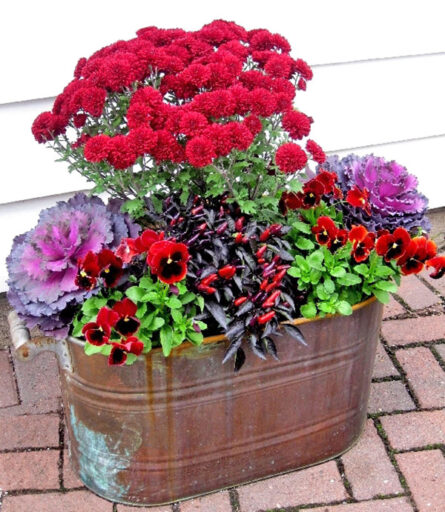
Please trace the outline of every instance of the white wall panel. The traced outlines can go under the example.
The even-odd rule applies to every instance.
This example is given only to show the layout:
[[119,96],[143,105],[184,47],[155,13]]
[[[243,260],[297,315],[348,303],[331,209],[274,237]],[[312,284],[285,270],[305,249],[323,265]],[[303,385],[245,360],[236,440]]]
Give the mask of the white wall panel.
[[445,90],[445,55],[397,59],[322,67],[315,70],[315,75],[306,92],[298,93],[295,106],[315,119],[310,135],[327,150],[333,150],[435,135],[445,134],[445,102],[442,95]]
[[[271,0],[210,2],[206,0],[171,0],[167,3],[142,0],[128,0],[124,3],[116,0],[77,0],[73,2],[62,2],[58,0],[43,0],[39,2],[17,0],[3,3],[0,21],[0,66],[3,78],[0,88],[0,103],[53,96],[59,93],[72,77],[72,73],[77,60],[118,39],[129,39],[141,27],[152,25],[168,28],[178,26],[194,31],[215,18],[234,20],[249,29],[264,27],[283,34],[291,43],[295,56],[300,56],[312,64],[320,64],[406,55],[445,52],[443,29],[445,6],[443,0],[336,0],[317,0],[307,1]],[[418,80],[422,77],[413,73],[412,79]]]
[[28,102],[0,106],[0,120],[1,161],[2,175],[7,177],[7,186],[0,187],[0,204],[33,198],[63,193],[92,187],[77,173],[69,174],[66,162],[55,162],[58,155],[52,150],[36,142],[31,132],[31,126],[34,119],[40,112],[51,109],[52,100],[37,100]]

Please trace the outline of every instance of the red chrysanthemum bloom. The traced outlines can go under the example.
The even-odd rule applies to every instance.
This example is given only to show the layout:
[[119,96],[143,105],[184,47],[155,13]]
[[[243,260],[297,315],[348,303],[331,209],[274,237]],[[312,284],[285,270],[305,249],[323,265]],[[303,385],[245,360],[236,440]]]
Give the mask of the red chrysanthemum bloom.
[[252,144],[253,140],[253,136],[249,129],[244,124],[239,122],[234,121],[222,126],[224,126],[224,130],[228,137],[230,141],[232,147],[237,149],[241,151],[245,151]]
[[295,62],[295,69],[298,74],[300,74],[303,79],[308,81],[312,79],[313,77],[313,73],[309,65],[303,60],[299,58]]
[[84,145],[91,137],[89,134],[83,133],[78,139],[71,144],[71,148],[74,149],[78,148]]
[[188,250],[186,244],[170,241],[158,241],[151,245],[147,255],[147,262],[152,273],[158,277],[163,283],[172,284],[182,280],[185,276],[187,271],[187,262],[189,258]]
[[312,140],[308,140],[306,144],[306,148],[309,153],[311,153],[312,157],[314,161],[320,164],[323,164],[326,160],[326,156],[323,150],[322,149],[316,142]]
[[114,254],[114,252],[108,249],[102,249],[98,255],[98,265],[100,269],[99,277],[102,278],[106,287],[114,287],[118,282],[120,278],[123,274],[123,268],[122,270],[123,263],[121,259]]
[[75,279],[75,283],[78,287],[83,289],[90,290],[96,286],[97,278],[100,272],[100,268],[97,254],[91,251],[89,251],[84,258],[79,260],[78,265],[78,271]]
[[426,267],[428,268],[433,266],[434,270],[430,275],[430,277],[434,279],[438,279],[442,277],[445,273],[445,256],[438,256],[430,259],[426,261]]
[[137,158],[136,152],[131,142],[131,139],[124,135],[117,135],[109,139],[109,150],[107,159],[110,164],[117,169],[122,170],[126,169],[134,164]]
[[135,316],[137,311],[137,307],[135,303],[128,298],[124,298],[124,299],[120,301],[115,303],[112,309],[117,315],[118,319],[114,325],[114,329],[121,335],[125,337],[130,336],[137,332],[139,328],[140,324],[140,320]]
[[215,148],[212,142],[208,137],[204,136],[197,136],[188,141],[186,145],[185,155],[190,164],[197,168],[204,167],[210,164],[217,155],[216,154]]
[[263,87],[258,87],[249,92],[249,97],[251,113],[264,117],[268,117],[273,114],[276,108],[276,104],[275,95]]
[[140,156],[146,154],[150,154],[152,150],[156,147],[158,139],[158,135],[148,126],[141,126],[137,128],[130,131],[128,135],[128,142],[132,147],[136,154]]
[[233,86],[229,88],[229,90],[235,103],[235,112],[239,115],[243,115],[247,114],[250,110],[250,104],[249,89],[243,86],[239,84]]
[[190,104],[190,109],[199,112],[208,118],[213,118],[218,119],[222,117],[228,117],[234,114],[236,110],[236,103],[230,91],[226,90],[219,90],[215,91],[205,92],[196,96]]
[[368,232],[364,226],[360,225],[361,226],[355,226],[350,230],[349,235],[349,240],[353,242],[353,248],[351,253],[354,257],[355,261],[359,263],[365,261],[368,257],[371,251],[374,247],[375,239],[375,233]]
[[298,111],[292,110],[287,112],[283,116],[282,121],[282,125],[285,130],[289,132],[290,136],[295,139],[301,139],[306,136],[310,133],[311,124],[313,120],[305,114]]
[[119,317],[117,313],[106,307],[102,307],[99,311],[95,322],[90,322],[84,325],[82,329],[82,333],[88,342],[96,346],[100,346],[108,343],[111,333],[111,329],[116,323]]
[[256,70],[250,70],[241,73],[239,77],[240,82],[244,85],[247,89],[252,90],[259,87],[269,87],[273,80],[269,77],[265,75],[260,71]]
[[371,215],[371,206],[369,202],[369,193],[367,189],[360,190],[356,185],[352,189],[347,192],[346,200],[350,205],[361,208],[369,215]]
[[297,83],[297,89],[299,90],[306,91],[307,85],[306,80],[302,78],[300,78]]
[[131,102],[126,114],[128,126],[130,130],[138,128],[142,126],[148,126],[151,119],[152,109],[146,104],[138,102]]
[[56,115],[50,112],[43,112],[35,119],[32,125],[32,132],[37,142],[42,143],[52,140],[57,136],[64,132],[66,128],[66,123],[61,115]]
[[81,90],[80,105],[83,110],[88,113],[95,117],[99,117],[102,113],[105,103],[107,95],[106,91],[99,87],[87,87]]
[[262,128],[262,124],[260,119],[255,115],[252,114],[248,116],[243,120],[243,123],[249,130],[254,136],[261,132]]
[[74,72],[74,76],[77,80],[78,79],[82,76],[82,71],[84,67],[87,62],[87,60],[85,57],[81,57],[83,58],[80,58],[76,65]]
[[74,115],[72,120],[75,127],[77,128],[81,128],[84,126],[87,119],[87,115],[83,113],[79,113],[79,114]]
[[204,136],[211,140],[217,156],[226,156],[232,151],[233,147],[230,135],[225,129],[224,125],[213,123],[204,131]]
[[275,159],[277,165],[282,172],[289,173],[293,173],[304,168],[307,163],[307,156],[306,154],[299,145],[292,143],[285,143],[279,147],[276,153]]
[[110,140],[111,140],[109,136],[100,134],[93,137],[89,138],[85,144],[84,149],[84,155],[86,159],[91,162],[100,162],[108,157],[110,148]]
[[295,67],[295,62],[289,55],[285,54],[275,54],[267,60],[266,64],[264,65],[264,69],[268,75],[277,78],[282,78],[289,79],[292,75],[294,71]]
[[398,227],[393,234],[384,234],[377,239],[376,246],[377,255],[384,256],[385,261],[389,262],[392,259],[397,259],[404,255],[405,252],[410,243],[411,239],[410,235],[407,230],[401,227]]
[[402,274],[406,275],[419,273],[423,268],[426,261],[434,258],[437,253],[437,245],[431,240],[427,239],[424,237],[415,237],[410,242],[403,255],[397,261],[397,265],[401,267]]
[[204,65],[195,63],[187,67],[180,75],[183,81],[192,85],[197,89],[205,87],[208,83],[211,77],[211,72],[209,67]]
[[337,232],[337,229],[333,221],[330,217],[322,216],[318,218],[316,225],[312,227],[312,233],[314,233],[316,237],[317,242],[322,245],[327,245],[333,239],[334,239]]
[[179,122],[179,128],[180,132],[185,134],[186,136],[191,137],[197,136],[202,134],[209,124],[206,117],[202,114],[198,112],[185,112],[182,116]]

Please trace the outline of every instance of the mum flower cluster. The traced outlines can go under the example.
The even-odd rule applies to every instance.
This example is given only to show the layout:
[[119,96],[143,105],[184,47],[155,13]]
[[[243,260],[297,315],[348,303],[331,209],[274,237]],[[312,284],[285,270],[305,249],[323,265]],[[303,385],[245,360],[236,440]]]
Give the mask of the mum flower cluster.
[[[310,134],[312,118],[292,107],[296,90],[305,90],[307,81],[312,79],[312,71],[304,61],[290,56],[290,45],[284,37],[263,29],[248,31],[232,22],[217,20],[191,33],[177,29],[167,30],[150,27],[139,30],[133,39],[112,44],[79,61],[74,72],[74,78],[56,99],[51,111],[40,114],[33,123],[32,131],[38,143],[48,142],[69,161],[71,168],[77,170],[89,179],[101,179],[102,186],[123,198],[144,197],[146,193],[184,191],[202,192],[211,186],[219,193],[230,191],[243,204],[242,190],[247,184],[251,190],[248,200],[261,199],[267,184],[268,171],[274,170],[293,175],[303,169],[311,157],[320,164],[326,159],[322,150],[313,140],[299,143]],[[133,172],[131,180],[120,177]],[[243,179],[247,172],[251,179]],[[286,175],[279,180],[284,184]]]

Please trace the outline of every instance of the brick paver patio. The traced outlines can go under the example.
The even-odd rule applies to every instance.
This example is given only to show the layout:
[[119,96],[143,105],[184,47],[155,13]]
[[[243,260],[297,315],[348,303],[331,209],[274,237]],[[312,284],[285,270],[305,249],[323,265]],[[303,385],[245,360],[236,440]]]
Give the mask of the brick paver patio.
[[56,363],[52,354],[46,353],[28,363],[15,361],[6,344],[5,318],[0,321],[0,434],[0,507],[2,512],[125,512],[141,510],[156,512],[299,512],[305,510],[318,512],[445,512],[445,282],[412,276],[406,279],[398,294],[386,308],[381,340],[375,366],[366,427],[357,445],[338,459],[310,468],[165,507],[136,508],[114,504],[99,498],[86,490],[71,471],[68,463]]

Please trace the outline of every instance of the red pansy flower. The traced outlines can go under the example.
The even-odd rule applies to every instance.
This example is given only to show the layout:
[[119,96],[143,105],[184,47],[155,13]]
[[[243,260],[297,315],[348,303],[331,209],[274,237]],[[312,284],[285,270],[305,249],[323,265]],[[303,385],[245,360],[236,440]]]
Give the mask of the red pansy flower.
[[108,366],[121,366],[125,364],[127,359],[127,354],[126,347],[119,343],[112,343],[112,348],[110,354],[108,358]]
[[436,244],[431,240],[429,240],[424,237],[416,237],[411,240],[402,257],[398,259],[397,264],[401,269],[402,274],[407,275],[420,272],[423,268],[425,261],[432,259],[436,256],[437,250]]
[[116,285],[123,273],[122,267],[123,263],[121,259],[114,254],[114,252],[108,249],[103,249],[98,255],[98,263],[101,270],[99,275],[104,281],[105,287],[113,287]]
[[361,226],[355,226],[350,230],[349,235],[349,240],[353,242],[353,247],[352,254],[356,262],[361,262],[365,261],[368,257],[371,251],[374,247],[375,237],[375,233],[368,232],[364,226],[360,225]]
[[339,249],[343,246],[345,245],[348,240],[348,234],[347,230],[343,229],[337,229],[337,230],[334,237],[330,240],[328,244],[328,248],[333,252],[337,251]]
[[282,214],[286,216],[288,209],[293,210],[301,208],[302,202],[301,193],[300,195],[294,192],[290,192],[284,191],[281,196],[279,203],[279,208]]
[[130,336],[124,341],[126,342],[120,342],[125,346],[125,350],[129,353],[139,356],[142,352],[144,347],[144,343],[134,336]]
[[139,319],[135,316],[137,311],[137,306],[128,298],[127,298],[115,303],[112,309],[118,316],[114,328],[118,333],[125,337],[133,335],[139,328],[140,324]]
[[335,184],[337,180],[337,175],[335,172],[331,172],[323,170],[320,174],[317,175],[314,179],[322,184],[324,188],[324,195],[327,195],[333,193],[335,188]]
[[369,193],[367,189],[360,190],[356,185],[352,189],[347,192],[346,200],[350,205],[364,209],[367,214],[371,216],[371,207],[369,201]]
[[186,244],[170,241],[159,241],[150,246],[147,257],[147,262],[150,267],[151,272],[159,278],[163,283],[172,284],[182,280],[185,276],[187,272],[187,262],[189,258],[188,250]]
[[99,276],[100,269],[98,261],[98,256],[93,251],[89,251],[84,258],[79,260],[78,265],[78,272],[75,280],[75,284],[80,288],[84,289],[89,290],[93,289],[96,285],[98,274]]
[[82,329],[82,333],[88,342],[96,346],[100,346],[108,343],[111,333],[111,329],[116,323],[119,317],[116,312],[106,307],[102,307],[97,315],[96,322],[90,322],[84,325]]
[[437,279],[441,278],[445,273],[445,256],[438,256],[430,259],[426,261],[426,267],[433,267],[434,269],[433,273],[430,274],[430,277]]
[[333,221],[330,217],[322,216],[318,218],[316,225],[312,227],[312,232],[315,234],[317,242],[322,245],[326,245],[333,239],[334,239],[337,232],[337,229]]
[[393,234],[384,234],[377,239],[376,246],[377,255],[384,256],[385,261],[389,262],[392,259],[397,259],[403,256],[411,240],[411,238],[407,230],[401,227],[398,227]]
[[315,178],[305,183],[303,187],[302,198],[302,207],[307,209],[313,207],[318,206],[324,193],[325,188],[323,184]]

